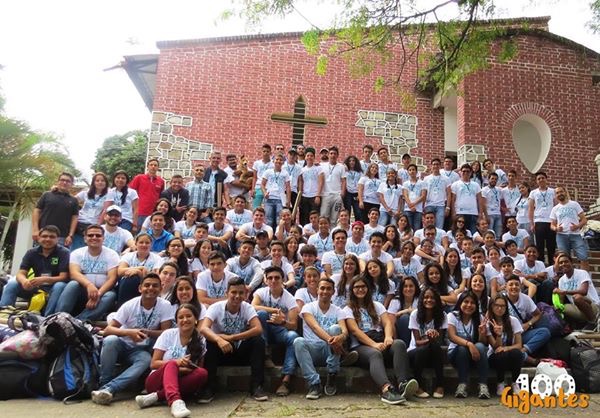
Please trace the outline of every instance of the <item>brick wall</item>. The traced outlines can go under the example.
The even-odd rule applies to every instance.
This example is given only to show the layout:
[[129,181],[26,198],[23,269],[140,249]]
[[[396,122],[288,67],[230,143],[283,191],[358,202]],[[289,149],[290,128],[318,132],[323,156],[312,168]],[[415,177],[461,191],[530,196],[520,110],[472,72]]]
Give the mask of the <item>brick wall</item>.
[[[154,110],[192,116],[194,122],[191,127],[175,127],[174,134],[214,145],[218,151],[250,155],[251,160],[258,158],[262,143],[291,145],[292,129],[290,125],[270,121],[271,114],[278,112],[292,113],[295,99],[302,94],[306,102],[306,115],[326,117],[329,123],[325,127],[306,126],[305,144],[319,148],[335,144],[340,147],[342,156],[352,154],[359,155],[363,144],[370,143],[377,148],[382,141],[364,135],[364,130],[356,126],[358,109],[412,114],[418,117],[417,135],[418,145],[413,153],[428,162],[433,156],[442,156],[444,152],[443,108],[433,109],[431,97],[417,94],[414,107],[406,107],[391,87],[378,94],[373,91],[373,77],[352,79],[343,60],[332,61],[324,78],[314,73],[314,58],[308,56],[298,37],[290,34],[258,39],[162,43],[157,74]],[[459,144],[484,144],[487,153],[503,169],[515,168],[525,179],[531,175],[518,160],[512,144],[511,128],[522,103],[534,103],[533,108],[552,128],[552,146],[543,170],[549,173],[551,184],[562,182],[577,189],[578,200],[586,207],[598,196],[597,170],[593,160],[600,148],[600,126],[597,122],[600,105],[600,85],[592,86],[591,70],[599,71],[600,66],[571,47],[547,38],[528,35],[518,37],[518,56],[508,64],[500,64],[491,59],[491,67],[465,79],[462,95],[457,98]],[[413,89],[416,70],[412,62],[406,69],[402,82],[404,88]],[[393,60],[376,73],[395,74],[398,60]]]

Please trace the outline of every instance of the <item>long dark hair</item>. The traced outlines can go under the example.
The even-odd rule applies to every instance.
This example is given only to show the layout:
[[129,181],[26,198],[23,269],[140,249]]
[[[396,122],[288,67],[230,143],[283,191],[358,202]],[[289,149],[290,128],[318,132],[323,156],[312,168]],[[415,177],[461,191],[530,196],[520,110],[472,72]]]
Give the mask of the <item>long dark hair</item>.
[[[427,265],[424,270],[424,284],[431,287],[435,288],[441,296],[448,296],[448,280],[447,275],[445,271],[439,263],[432,262]],[[429,277],[429,271],[434,268],[438,270],[440,274],[440,279],[439,283],[435,284],[430,282]]]
[[401,245],[400,234],[398,230],[395,225],[391,224],[386,226],[383,233],[387,242],[387,233],[388,229],[393,229],[395,234],[393,239],[392,240],[392,247],[391,249],[396,252],[396,256],[398,256],[398,254],[401,250]]
[[476,309],[474,313],[472,314],[471,321],[473,325],[472,329],[472,333],[471,337],[473,342],[477,342],[479,339],[479,335],[480,315],[479,298],[471,290],[467,290],[461,293],[455,305],[454,312],[455,316],[461,321],[463,320],[463,313],[461,309],[461,305],[466,298],[470,298],[474,301]]
[[340,296],[346,297],[346,287],[347,283],[351,281],[353,277],[347,277],[345,272],[343,268],[346,260],[351,260],[355,263],[356,271],[355,275],[360,274],[360,266],[357,256],[349,253],[344,256],[342,263],[342,271],[340,275],[340,280],[337,287],[337,295]]
[[[443,269],[445,273],[448,283],[450,278],[448,277],[453,276],[456,283],[459,287],[463,280],[462,273],[461,262],[460,258],[460,254],[458,250],[454,248],[448,248],[448,249],[444,256]],[[452,272],[450,267],[447,261],[447,256],[451,253],[455,253],[459,261]]]
[[[510,345],[513,339],[513,331],[508,307],[509,303],[508,298],[502,293],[498,293],[493,299],[487,310],[489,318],[495,320],[496,318],[493,312],[493,306],[496,302],[499,299],[503,300],[505,304],[506,308],[501,318],[503,326],[504,332],[506,334],[507,344]],[[496,338],[501,337],[501,335],[496,335],[494,332],[493,326],[491,323],[488,325],[492,334]]]
[[294,236],[288,236],[284,241],[284,246],[283,251],[284,255],[288,260],[291,264],[298,262],[300,259],[298,255],[298,251],[297,251],[292,254],[289,253],[288,248],[288,244],[294,239],[299,247],[300,241]]
[[[477,276],[481,277],[481,278],[483,282],[483,287],[482,296],[479,302],[481,309],[482,312],[487,311],[488,307],[488,298],[487,283],[484,275],[480,274],[475,274],[469,279],[469,283],[468,290],[472,290],[472,280]],[[477,296],[476,293],[475,296]]]
[[[362,173],[362,166],[359,161],[357,157],[353,155],[348,155],[344,161],[344,165],[346,166],[347,171],[351,171],[350,170]],[[350,164],[349,164],[351,159],[354,159],[355,163],[353,169],[350,168]]]
[[173,209],[171,203],[169,199],[163,198],[159,198],[156,202],[153,209],[153,213],[158,211],[158,205],[162,202],[166,202],[168,206],[168,210],[167,211],[164,215],[165,223],[165,230],[172,230],[173,228],[174,223],[172,217],[172,213]]
[[[352,278],[349,285],[350,289],[347,305],[351,308],[354,318],[359,325],[361,324],[361,317],[360,308],[364,308],[367,312],[372,321],[373,326],[374,325],[379,323],[379,319],[377,315],[372,295],[372,290],[368,282],[362,277],[357,275]],[[362,282],[368,287],[362,302],[354,295],[353,288],[355,284],[361,282]]]
[[121,205],[125,204],[128,192],[128,184],[130,180],[129,175],[123,170],[118,170],[113,174],[112,179],[112,187],[114,187],[116,191],[117,190],[117,186],[115,184],[115,180],[116,176],[121,175],[125,176],[126,180],[126,182],[122,189],[120,190],[122,194],[121,197]]
[[104,173],[100,172],[96,172],[93,176],[91,182],[91,184],[89,188],[87,193],[87,197],[90,199],[94,199],[97,193],[95,182],[96,178],[99,176],[103,177],[105,182],[106,187],[104,189],[100,194],[100,198],[106,195],[108,191],[109,184],[107,176]]
[[[383,294],[387,294],[389,290],[389,283],[387,274],[386,267],[380,260],[376,259],[370,259],[366,264],[365,269],[361,275],[365,280],[368,285],[371,286],[373,293],[377,288],[377,293]],[[380,268],[380,273],[379,277],[371,277],[368,271],[368,266],[372,263],[377,264]]]
[[421,292],[419,282],[415,277],[411,276],[405,276],[400,279],[397,287],[394,298],[399,300],[400,306],[400,310],[408,308],[404,304],[404,300],[403,289],[406,282],[412,282],[415,288],[415,292],[414,299],[418,300]]
[[[203,354],[205,351],[205,344],[204,340],[201,336],[196,326],[193,329],[191,338],[187,345],[186,354],[190,355],[190,359],[193,363],[198,364],[202,358]],[[187,309],[191,311],[195,318],[199,318],[199,312],[197,308],[193,305],[188,303],[184,303],[176,310],[175,315],[175,319],[177,320],[178,313],[183,309]]]
[[191,301],[186,303],[194,305],[200,314],[202,311],[202,306],[198,300],[196,287],[195,282],[191,277],[186,275],[178,276],[174,283],[173,290],[169,296],[168,301],[173,305],[180,305],[181,303],[177,296],[177,291],[179,284],[183,282],[187,282],[192,289],[192,297]]
[[189,274],[189,266],[185,250],[185,244],[183,239],[175,237],[168,241],[166,245],[165,254],[170,257],[169,250],[169,245],[175,241],[179,241],[182,247],[182,252],[177,259],[177,264],[180,274],[185,275]]
[[420,325],[424,325],[426,322],[426,309],[423,302],[424,297],[427,292],[432,292],[435,300],[435,305],[432,311],[432,316],[434,323],[434,328],[439,329],[443,324],[445,315],[442,307],[442,303],[440,295],[435,288],[427,286],[422,291],[419,297],[417,312],[417,321]]

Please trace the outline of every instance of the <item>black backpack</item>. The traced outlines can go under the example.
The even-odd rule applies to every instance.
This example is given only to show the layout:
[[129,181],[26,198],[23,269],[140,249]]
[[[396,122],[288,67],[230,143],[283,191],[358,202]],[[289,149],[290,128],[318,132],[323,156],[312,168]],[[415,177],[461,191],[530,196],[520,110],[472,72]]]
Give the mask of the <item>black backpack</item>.
[[600,350],[596,349],[587,342],[580,342],[578,346],[571,349],[571,374],[575,381],[577,390],[586,393],[596,393],[600,392]]
[[35,360],[9,359],[2,359],[0,362],[0,400],[6,400],[18,398],[26,398],[42,396],[47,396],[48,393],[47,388],[48,364],[43,361]]
[[98,357],[95,352],[88,352],[78,347],[72,346],[68,346],[64,352],[53,360],[50,366],[47,382],[50,395],[56,399],[61,400],[66,404],[75,399],[89,398],[91,391],[96,390],[99,385],[99,366]]
[[39,334],[40,342],[47,346],[48,357],[53,358],[59,356],[67,346],[77,347],[84,351],[89,353],[97,351],[100,343],[92,333],[92,326],[81,321],[64,312],[58,312],[47,317],[42,321],[39,327]]

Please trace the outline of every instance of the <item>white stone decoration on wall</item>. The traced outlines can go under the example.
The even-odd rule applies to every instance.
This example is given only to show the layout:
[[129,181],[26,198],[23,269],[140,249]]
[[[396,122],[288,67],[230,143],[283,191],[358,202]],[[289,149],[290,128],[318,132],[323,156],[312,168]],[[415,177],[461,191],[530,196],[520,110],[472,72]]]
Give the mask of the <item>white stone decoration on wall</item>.
[[413,163],[417,165],[420,171],[424,171],[426,168],[423,163],[423,157],[418,157],[413,155],[412,150],[417,147],[418,143],[416,136],[417,117],[409,114],[379,111],[363,110],[357,112],[359,118],[355,125],[356,126],[364,129],[366,136],[380,137],[382,145],[388,147],[391,161],[400,162],[403,154],[407,153],[411,155]]
[[459,147],[457,151],[457,163],[458,167],[466,163],[470,163],[474,161],[479,161],[481,164],[487,157],[484,145],[480,145],[464,144]]
[[169,112],[153,111],[151,127],[149,134],[148,148],[147,153],[147,160],[151,158],[158,158],[161,170],[161,176],[168,180],[174,175],[178,174],[184,177],[193,177],[192,170],[192,165],[193,161],[208,161],[213,149],[213,144],[196,141],[188,139],[182,136],[173,135],[173,126],[192,127],[192,117],[189,116],[179,115]]

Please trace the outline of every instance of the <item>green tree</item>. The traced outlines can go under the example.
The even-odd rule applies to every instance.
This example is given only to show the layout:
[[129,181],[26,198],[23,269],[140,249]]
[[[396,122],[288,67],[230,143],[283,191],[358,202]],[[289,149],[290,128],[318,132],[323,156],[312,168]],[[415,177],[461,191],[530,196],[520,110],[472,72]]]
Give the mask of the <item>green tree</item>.
[[[393,87],[400,95],[411,95],[415,86],[412,76],[403,78],[404,69],[417,65],[418,89],[432,89],[443,91],[457,87],[465,76],[487,66],[492,44],[502,37],[497,53],[500,60],[509,60],[516,52],[515,44],[511,42],[506,24],[501,21],[486,21],[496,16],[496,4],[501,0],[446,0],[428,1],[406,0],[336,0],[340,11],[331,18],[331,28],[320,28],[315,26],[304,34],[302,41],[308,53],[315,57],[317,74],[325,74],[330,58],[343,58],[347,64],[351,74],[358,77],[375,73],[374,89],[379,91],[388,86]],[[294,12],[300,13],[297,8],[302,0],[234,0],[234,6],[223,13],[223,17],[240,16],[252,27],[259,26],[265,19],[273,16],[282,18]],[[600,19],[600,0],[593,0],[590,6],[594,14],[589,24],[590,28],[597,30]],[[390,59],[397,59],[400,64],[394,74],[377,74]]]
[[[10,227],[13,221],[30,213],[38,196],[53,185],[60,172],[69,171],[75,175],[79,175],[60,138],[45,133],[35,132],[24,122],[8,118],[0,113],[0,143],[2,147],[0,154],[0,199],[8,204],[6,218],[0,239],[0,249],[4,249],[6,239]],[[0,253],[1,262],[3,253]]]
[[147,135],[144,131],[136,130],[120,135],[115,135],[105,139],[102,145],[96,152],[95,160],[92,164],[92,169],[97,172],[100,171],[105,173],[110,179],[116,170],[125,170],[132,179],[134,175],[144,172],[147,149]]

